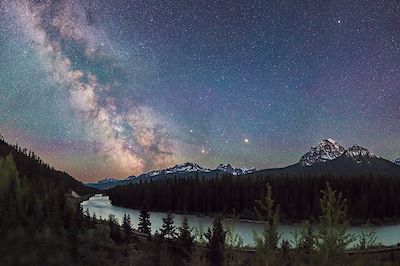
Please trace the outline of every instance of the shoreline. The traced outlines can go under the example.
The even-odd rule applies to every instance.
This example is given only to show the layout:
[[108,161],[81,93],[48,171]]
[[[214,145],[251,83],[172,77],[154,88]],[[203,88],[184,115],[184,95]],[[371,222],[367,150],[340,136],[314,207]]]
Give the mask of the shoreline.
[[[231,221],[236,221],[246,223],[261,224],[265,222],[249,218],[236,218],[231,215],[227,214],[219,213],[215,213],[207,214],[195,212],[191,212],[171,211],[171,213],[181,215],[190,215],[200,217],[211,217],[209,218],[221,217],[226,220]],[[374,219],[365,221],[360,219],[355,219],[349,218],[349,226],[354,227],[365,227],[367,228],[372,226],[379,227],[383,226],[400,225],[400,219],[387,219],[385,222],[385,219]],[[309,220],[295,221],[282,220],[278,223],[281,225],[287,225],[300,226],[304,224],[305,222],[309,221],[311,225],[315,225],[316,220],[313,218]],[[140,210],[122,205],[116,205],[112,203],[110,198],[111,203],[113,206],[126,208],[134,210]],[[170,212],[167,210],[148,210],[151,212],[166,213]],[[98,193],[91,196],[97,195],[108,196],[107,194]]]

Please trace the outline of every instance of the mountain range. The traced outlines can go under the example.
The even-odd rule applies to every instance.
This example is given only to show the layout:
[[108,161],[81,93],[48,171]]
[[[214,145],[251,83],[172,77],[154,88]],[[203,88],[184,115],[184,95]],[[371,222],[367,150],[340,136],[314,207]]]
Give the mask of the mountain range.
[[133,175],[121,180],[116,179],[108,177],[95,183],[85,183],[89,187],[99,189],[108,189],[116,186],[125,185],[132,183],[137,183],[141,181],[148,180],[157,180],[169,176],[183,177],[192,176],[194,173],[202,177],[216,177],[217,175],[226,173],[237,176],[256,172],[257,170],[254,168],[244,168],[234,167],[229,164],[219,164],[216,169],[211,169],[203,167],[193,162],[187,162],[185,163],[176,165],[172,167],[164,169],[157,170],[153,170],[149,172],[136,176]]
[[281,174],[327,174],[343,176],[358,175],[364,175],[368,174],[390,176],[400,176],[400,168],[398,164],[377,156],[365,148],[358,145],[355,145],[347,149],[345,149],[335,141],[331,139],[322,140],[318,145],[313,147],[304,155],[303,155],[298,163],[282,168],[268,169],[259,171],[260,173],[272,175]]
[[203,177],[215,177],[221,174],[227,173],[236,176],[261,173],[270,175],[285,174],[305,174],[303,173],[316,174],[355,175],[371,174],[391,176],[400,176],[400,158],[392,162],[382,158],[378,157],[365,148],[355,145],[346,149],[335,140],[328,138],[320,141],[317,145],[310,148],[300,159],[298,163],[282,168],[265,169],[258,171],[254,168],[239,168],[233,167],[229,164],[219,164],[217,168],[212,170],[201,166],[192,162],[176,165],[167,169],[155,170],[136,176],[131,176],[121,180],[111,178],[107,178],[96,183],[86,183],[87,186],[98,189],[108,189],[116,186],[148,180],[156,180],[170,176],[183,177],[193,176],[193,174]]

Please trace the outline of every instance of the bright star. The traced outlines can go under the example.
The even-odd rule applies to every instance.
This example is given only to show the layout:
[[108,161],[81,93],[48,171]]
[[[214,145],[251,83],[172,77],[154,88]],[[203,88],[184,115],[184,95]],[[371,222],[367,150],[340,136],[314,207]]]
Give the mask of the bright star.
[[249,141],[249,139],[245,138],[244,141],[246,143],[250,142]]

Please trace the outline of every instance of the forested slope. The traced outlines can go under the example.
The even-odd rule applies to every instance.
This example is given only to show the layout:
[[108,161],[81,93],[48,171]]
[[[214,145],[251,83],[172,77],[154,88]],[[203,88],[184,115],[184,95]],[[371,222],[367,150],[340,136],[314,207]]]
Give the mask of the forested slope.
[[185,179],[179,178],[173,178],[157,181],[152,181],[113,188],[108,193],[113,204],[133,208],[143,208],[146,204],[151,210],[170,211],[209,214],[217,213],[232,214],[238,214],[242,218],[255,218],[254,208],[256,199],[263,198],[266,182],[271,184],[276,203],[280,205],[282,220],[295,221],[317,217],[320,212],[319,205],[320,190],[322,190],[328,181],[335,190],[342,192],[348,203],[348,214],[354,221],[379,220],[391,220],[400,218],[400,178],[395,177],[370,175],[338,176],[311,174],[287,174],[267,176],[261,173],[238,177],[226,175],[220,178],[204,179],[194,177]]
[[65,193],[72,191],[74,191],[81,195],[95,192],[96,190],[85,186],[80,182],[76,180],[68,174],[54,169],[44,162],[33,152],[19,146],[6,143],[0,135],[0,157],[4,157],[11,154],[16,165],[20,176],[24,176],[31,181],[31,184],[34,190],[39,193],[44,193],[56,187],[57,191],[61,191]]

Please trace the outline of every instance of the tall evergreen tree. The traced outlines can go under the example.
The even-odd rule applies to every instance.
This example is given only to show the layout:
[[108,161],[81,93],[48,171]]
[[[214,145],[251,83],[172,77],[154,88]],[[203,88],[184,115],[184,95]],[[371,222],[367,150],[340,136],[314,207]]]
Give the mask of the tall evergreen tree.
[[122,226],[123,231],[125,236],[125,240],[128,242],[130,242],[132,234],[132,228],[130,215],[124,214]]
[[160,230],[161,235],[165,238],[173,239],[176,235],[176,233],[174,223],[174,216],[169,212],[165,218],[162,218],[163,222],[162,228]]
[[315,250],[316,238],[312,225],[307,221],[303,224],[303,228],[299,231],[299,233],[296,232],[294,242],[293,240],[296,249],[301,252],[306,254],[310,254]]
[[110,238],[114,240],[114,241],[118,243],[121,242],[122,239],[120,227],[117,219],[114,215],[110,214],[108,217],[108,225],[110,229]]
[[207,258],[211,266],[220,266],[224,264],[224,259],[225,241],[226,233],[222,225],[221,218],[218,217],[214,219],[214,220],[212,229],[209,228],[205,234],[205,238],[207,239],[207,249],[208,247],[207,254]]
[[264,199],[256,201],[257,205],[255,210],[260,221],[263,221],[263,229],[260,235],[254,232],[254,240],[256,245],[257,255],[258,260],[261,265],[266,265],[270,264],[274,259],[274,253],[277,248],[279,240],[279,235],[277,229],[278,224],[279,220],[279,206],[275,207],[274,202],[272,198],[272,191],[271,187],[268,183],[266,186],[266,195]]
[[147,209],[148,208],[143,208],[140,212],[139,218],[138,231],[142,233],[146,234],[150,236],[151,234],[151,228],[150,215]]
[[337,194],[337,192],[332,189],[328,182],[325,190],[321,191],[322,197],[320,201],[322,214],[321,213],[317,236],[317,240],[316,244],[319,255],[320,265],[327,265],[340,264],[344,255],[344,250],[350,243],[354,241],[354,236],[346,232],[348,227],[348,223],[346,211],[347,209],[346,201],[343,197],[341,193]]
[[193,250],[194,242],[194,235],[191,234],[192,229],[190,228],[187,217],[185,216],[184,216],[182,221],[182,225],[178,228],[178,234],[176,242],[177,242],[178,251],[182,257],[183,257],[188,260],[190,257]]

